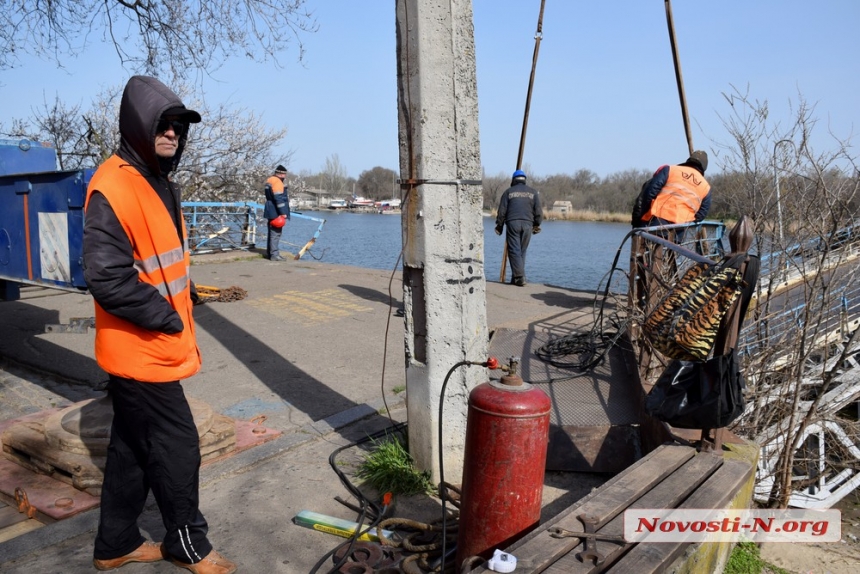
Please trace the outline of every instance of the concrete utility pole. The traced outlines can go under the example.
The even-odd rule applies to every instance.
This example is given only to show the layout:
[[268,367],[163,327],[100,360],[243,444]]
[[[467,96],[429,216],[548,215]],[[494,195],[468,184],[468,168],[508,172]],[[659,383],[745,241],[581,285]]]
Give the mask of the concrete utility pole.
[[[483,240],[482,197],[475,54],[471,0],[428,2],[424,0],[396,0],[400,171],[404,200],[402,207],[406,370],[410,452],[420,468],[431,471],[434,481],[439,481],[439,402],[444,379],[449,370],[460,361],[485,362],[488,349]],[[453,483],[461,482],[468,396],[471,389],[488,378],[486,369],[466,365],[453,373],[446,386],[442,425],[442,451],[445,481]]]

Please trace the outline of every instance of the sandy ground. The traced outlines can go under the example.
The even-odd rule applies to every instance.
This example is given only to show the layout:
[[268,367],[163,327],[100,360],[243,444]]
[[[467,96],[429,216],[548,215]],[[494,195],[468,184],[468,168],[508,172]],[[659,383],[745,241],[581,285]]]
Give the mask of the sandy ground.
[[795,544],[777,543],[763,544],[761,548],[762,559],[793,574],[855,574],[860,572],[860,492],[856,491],[839,502],[837,507],[842,513],[842,539],[841,543],[819,544]]

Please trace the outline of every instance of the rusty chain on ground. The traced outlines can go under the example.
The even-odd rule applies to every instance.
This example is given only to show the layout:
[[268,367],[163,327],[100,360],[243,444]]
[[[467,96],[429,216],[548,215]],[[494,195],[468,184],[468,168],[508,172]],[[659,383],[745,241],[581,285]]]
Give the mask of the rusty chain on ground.
[[198,304],[213,302],[230,302],[242,300],[247,297],[247,291],[237,286],[233,286],[221,289],[222,288],[198,285],[196,286],[199,299]]

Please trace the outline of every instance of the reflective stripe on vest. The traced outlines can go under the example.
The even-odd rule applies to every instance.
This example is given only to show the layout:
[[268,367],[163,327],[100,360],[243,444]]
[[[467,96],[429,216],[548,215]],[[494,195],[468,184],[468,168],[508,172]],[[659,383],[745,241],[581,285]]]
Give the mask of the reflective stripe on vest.
[[676,223],[687,223],[695,221],[695,216],[710,189],[710,185],[696,169],[685,166],[670,166],[666,183],[652,203],[648,212],[643,216],[642,220],[647,222],[653,217]]
[[[140,275],[153,275],[157,270],[180,264],[184,266],[184,253],[183,248],[179,247],[162,254],[156,254],[144,260],[135,259],[134,266]],[[164,296],[170,295],[175,297],[190,284],[187,273],[170,282],[161,281],[150,283]]]
[[111,156],[94,174],[87,191],[87,201],[96,190],[106,198],[128,237],[133,250],[134,266],[141,282],[151,285],[160,293],[182,319],[183,331],[173,334],[150,331],[107,312],[96,301],[96,360],[104,370],[114,375],[145,382],[168,382],[186,378],[198,372],[201,363],[196,341],[190,294],[190,255],[187,249],[187,237],[184,220],[181,220],[181,241],[174,222],[162,200],[141,174],[118,156]]

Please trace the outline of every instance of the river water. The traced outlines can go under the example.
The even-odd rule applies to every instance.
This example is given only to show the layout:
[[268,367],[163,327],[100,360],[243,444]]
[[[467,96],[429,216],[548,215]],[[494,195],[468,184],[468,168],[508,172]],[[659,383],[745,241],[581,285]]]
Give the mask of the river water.
[[[547,221],[542,224],[542,233],[533,236],[527,253],[526,272],[528,281],[583,291],[596,291],[610,270],[614,258],[630,229],[629,224],[593,222]],[[351,265],[368,268],[391,270],[397,261],[402,244],[401,216],[337,211],[309,211],[302,214],[326,220],[315,244],[304,258],[314,258],[326,263]],[[484,217],[485,274],[488,281],[498,281],[504,244],[504,235],[498,237],[494,231],[494,218]],[[293,217],[282,234],[281,248],[295,254],[311,237],[320,223]],[[629,240],[624,244],[618,267],[628,267]],[[509,265],[506,278],[510,278]]]

